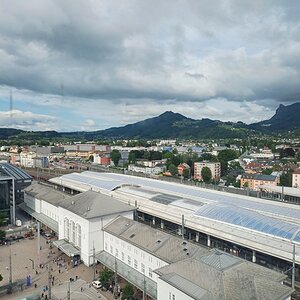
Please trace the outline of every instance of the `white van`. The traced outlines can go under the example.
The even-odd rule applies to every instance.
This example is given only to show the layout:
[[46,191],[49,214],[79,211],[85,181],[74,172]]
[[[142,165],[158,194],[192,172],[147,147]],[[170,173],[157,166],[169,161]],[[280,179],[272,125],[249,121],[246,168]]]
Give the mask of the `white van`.
[[102,287],[102,285],[100,281],[93,281],[92,283],[93,287],[97,288],[98,289]]

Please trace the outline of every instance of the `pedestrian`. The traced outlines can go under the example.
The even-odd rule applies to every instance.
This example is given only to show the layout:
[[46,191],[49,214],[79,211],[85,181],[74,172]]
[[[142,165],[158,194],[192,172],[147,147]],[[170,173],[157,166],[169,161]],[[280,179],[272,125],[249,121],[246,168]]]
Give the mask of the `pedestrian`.
[[83,287],[81,287],[81,292],[83,292]]
[[37,288],[37,284],[35,283],[34,287]]

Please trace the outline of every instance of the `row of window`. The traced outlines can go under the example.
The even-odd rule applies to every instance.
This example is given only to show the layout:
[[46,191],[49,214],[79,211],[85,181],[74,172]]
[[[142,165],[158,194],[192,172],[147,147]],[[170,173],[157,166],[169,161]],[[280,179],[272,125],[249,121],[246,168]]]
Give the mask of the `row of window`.
[[81,227],[78,223],[74,224],[76,223],[72,220],[67,219],[69,218],[65,218],[64,221],[64,238],[73,243],[80,248],[81,248]]
[[[127,244],[127,248],[126,245],[123,241],[120,241],[121,245],[121,246],[123,249],[127,249],[128,252],[132,252],[135,256],[139,256],[139,252],[140,254],[140,256],[144,261],[145,257],[145,252],[141,250],[140,251],[136,248],[131,246],[130,244]],[[153,263],[153,256],[149,255],[148,258],[149,263]],[[161,267],[161,263],[159,259],[157,259],[156,262],[157,267]],[[115,240],[116,245],[117,244],[119,244],[119,240],[117,237]],[[113,236],[110,236],[110,241],[113,242],[114,242],[114,240]],[[112,248],[114,247],[112,246],[110,246],[111,250],[110,252],[113,254]],[[106,250],[108,251],[107,247]],[[105,243],[106,245],[108,244],[106,243]],[[133,247],[133,252],[132,250]],[[154,262],[155,264],[155,261]]]
[[[139,270],[139,265],[138,260],[134,258],[133,260],[131,259],[133,258],[129,255],[127,255],[127,264],[130,266],[132,266],[132,261],[133,261],[133,267],[137,270]],[[122,261],[126,263],[125,253],[122,250],[121,253],[121,257],[119,257],[119,250],[117,247],[115,250],[115,255],[116,257],[121,259]],[[145,265],[144,263],[140,263],[140,270],[144,275],[145,273]],[[148,271],[148,275],[151,279],[153,275],[153,271],[149,266]],[[113,247],[111,244],[109,249],[111,254],[114,255],[113,248]],[[106,242],[105,245],[105,250],[108,251],[108,246]],[[151,256],[151,260],[152,262],[152,258]],[[160,263],[159,264],[160,266]]]

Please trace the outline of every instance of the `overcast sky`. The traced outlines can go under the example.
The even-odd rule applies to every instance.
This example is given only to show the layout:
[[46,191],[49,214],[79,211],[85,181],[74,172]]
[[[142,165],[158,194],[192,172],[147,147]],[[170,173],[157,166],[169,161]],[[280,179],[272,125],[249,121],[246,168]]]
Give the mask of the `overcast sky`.
[[[187,0],[183,1],[169,0],[104,1],[96,0],[0,0],[0,127],[13,127],[31,130],[53,130],[63,131],[103,129],[114,126],[120,126],[158,115],[169,109],[195,119],[207,118],[251,123],[271,117],[280,103],[285,105],[300,101],[300,1],[253,0],[219,1]],[[13,94],[13,109],[10,113],[9,92]]]

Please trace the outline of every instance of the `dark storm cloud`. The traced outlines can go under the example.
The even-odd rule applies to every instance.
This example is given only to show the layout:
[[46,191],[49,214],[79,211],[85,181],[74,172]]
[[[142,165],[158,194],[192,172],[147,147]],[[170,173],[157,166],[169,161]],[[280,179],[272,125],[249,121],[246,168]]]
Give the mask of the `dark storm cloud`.
[[114,101],[126,98],[136,102],[145,99],[188,101],[203,101],[207,99],[222,97],[235,101],[248,100],[272,99],[282,102],[298,101],[300,88],[299,75],[300,27],[298,18],[299,8],[299,1],[221,1],[217,3],[208,1],[139,1],[33,1],[0,1],[0,85],[6,85],[43,93],[60,94],[62,81],[65,95],[80,98],[108,99]]

